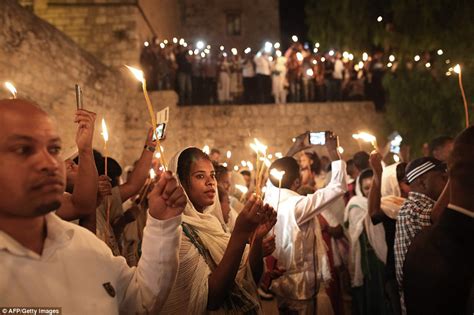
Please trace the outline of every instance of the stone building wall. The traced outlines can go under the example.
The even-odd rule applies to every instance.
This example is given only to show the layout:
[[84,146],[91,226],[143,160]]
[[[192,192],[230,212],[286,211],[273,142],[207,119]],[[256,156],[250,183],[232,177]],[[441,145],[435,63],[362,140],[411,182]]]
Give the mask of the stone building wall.
[[[223,45],[227,48],[235,47],[241,50],[249,46],[253,49],[260,48],[266,40],[274,42],[280,40],[279,9],[278,0],[183,0],[184,4],[182,18],[184,36],[191,42],[201,39],[213,45]],[[241,34],[236,36],[228,35],[226,27],[228,14],[233,14],[240,15],[241,19]]]
[[[242,160],[253,160],[249,145],[253,138],[257,138],[269,146],[269,153],[282,152],[284,155],[292,144],[292,138],[307,131],[320,131],[331,130],[340,136],[340,145],[345,149],[343,157],[348,158],[361,149],[358,144],[352,137],[352,134],[361,131],[368,131],[377,134],[382,133],[384,120],[382,115],[376,113],[373,104],[368,102],[352,103],[309,103],[280,105],[272,104],[250,105],[188,106],[176,106],[177,100],[176,94],[171,92],[154,94],[154,103],[157,109],[170,105],[170,120],[167,130],[167,138],[163,145],[167,160],[180,149],[189,146],[194,146],[202,148],[206,145],[220,149],[223,157],[222,162],[227,162],[231,166],[238,164]],[[143,122],[146,118],[146,112],[130,109],[127,114],[128,135],[131,146],[134,141],[140,140],[143,134]],[[139,153],[136,147],[125,148],[125,160],[133,160]],[[323,155],[328,155],[324,148],[316,148],[316,152]],[[233,152],[230,160],[225,159],[226,150]],[[362,144],[363,149],[370,151],[371,145]]]
[[111,66],[119,67],[125,64],[137,65],[143,42],[150,39],[155,35],[161,39],[173,37],[179,28],[179,14],[176,0],[168,0],[63,0],[22,0],[19,2],[26,6],[33,6],[34,13],[53,25],[66,34],[81,47],[95,56],[105,64]]
[[[3,81],[13,81],[18,91],[18,97],[35,101],[45,110],[55,117],[60,127],[59,131],[63,139],[65,151],[69,151],[74,145],[76,126],[73,122],[76,108],[74,84],[78,83],[82,86],[84,93],[84,104],[86,108],[97,113],[99,122],[104,116],[111,131],[111,137],[109,146],[111,154],[122,160],[123,150],[119,143],[126,138],[126,119],[122,114],[125,108],[134,104],[134,99],[138,94],[135,89],[135,84],[130,77],[107,67],[91,55],[80,48],[70,39],[54,27],[21,7],[13,0],[1,0],[0,5],[0,81],[2,85],[0,89],[0,98],[10,97],[3,87]],[[99,126],[97,123],[96,128],[95,144],[98,149],[102,148]]]

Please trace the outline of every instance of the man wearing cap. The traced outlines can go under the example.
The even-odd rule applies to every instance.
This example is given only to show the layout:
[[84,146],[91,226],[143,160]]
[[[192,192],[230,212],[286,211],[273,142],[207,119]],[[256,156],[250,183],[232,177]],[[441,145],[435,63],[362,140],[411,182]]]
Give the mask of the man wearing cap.
[[451,190],[449,203],[443,212],[437,224],[422,231],[413,241],[407,253],[404,268],[404,287],[405,301],[408,314],[474,314],[474,250],[474,127],[470,127],[462,132],[455,140],[454,149],[448,163],[449,167],[450,189]]
[[406,178],[411,190],[406,200],[401,208],[397,218],[394,248],[395,256],[395,264],[397,281],[399,286],[401,301],[402,313],[406,314],[402,289],[403,287],[403,264],[405,259],[405,255],[413,239],[422,229],[431,225],[431,213],[434,206],[445,186],[447,181],[446,165],[434,158],[430,157],[424,157],[413,161],[406,167]]

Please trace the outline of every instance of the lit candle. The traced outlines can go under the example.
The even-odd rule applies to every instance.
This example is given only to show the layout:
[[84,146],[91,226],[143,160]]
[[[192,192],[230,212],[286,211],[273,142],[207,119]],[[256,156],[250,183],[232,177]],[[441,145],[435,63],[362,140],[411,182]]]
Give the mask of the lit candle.
[[106,177],[107,175],[107,162],[108,158],[107,149],[107,144],[109,136],[108,137],[108,132],[105,120],[103,117],[102,122],[102,134],[104,142],[104,153],[103,151],[104,158],[104,162],[105,166],[104,173]]
[[142,87],[143,93],[145,98],[149,113],[153,130],[156,139],[158,150],[159,148],[161,163],[166,170],[166,162],[157,132],[156,131],[157,124],[156,121],[155,113],[146,88],[146,82],[143,71],[140,70],[126,65],[126,66],[135,77],[136,79],[142,83]]
[[[104,175],[108,177],[107,167],[108,169],[107,160],[108,162],[107,144],[109,136],[105,120],[103,117],[102,122],[102,132],[101,134],[103,138],[104,142],[104,149],[103,153],[104,157]],[[106,196],[104,202],[104,206],[106,214],[106,220],[107,226],[109,226],[110,220],[110,210],[111,202],[109,202],[109,196]],[[108,243],[109,238],[108,227],[105,231],[106,242]]]
[[465,117],[466,127],[467,129],[469,126],[469,116],[468,105],[464,90],[462,80],[462,75],[461,66],[458,64],[453,68],[454,72],[458,74],[459,85],[464,104],[465,113]]
[[12,83],[7,81],[7,82],[4,83],[5,87],[9,90],[12,95],[12,98],[15,99],[16,99],[17,95],[17,91],[15,87]]
[[242,193],[240,199],[240,201],[244,200],[244,198],[248,191],[248,188],[245,186],[236,184],[235,187],[238,190]]
[[[278,190],[278,197],[276,211],[278,213],[279,206],[280,200],[281,190],[282,180],[285,174],[285,171],[280,171],[276,169],[272,169],[270,172],[270,174],[273,178],[277,179],[279,183]],[[272,229],[273,231],[273,236],[274,234],[274,229]]]

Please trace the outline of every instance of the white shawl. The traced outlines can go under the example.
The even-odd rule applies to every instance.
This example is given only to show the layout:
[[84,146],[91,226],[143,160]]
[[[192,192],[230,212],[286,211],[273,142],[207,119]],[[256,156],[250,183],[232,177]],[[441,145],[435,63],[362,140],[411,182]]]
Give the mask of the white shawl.
[[384,168],[382,176],[381,189],[381,210],[389,217],[396,220],[399,210],[405,199],[401,197],[401,193],[397,177],[396,170],[399,163],[390,165]]
[[385,231],[381,223],[374,225],[368,213],[368,199],[362,195],[359,183],[359,179],[357,179],[356,186],[356,195],[350,200],[345,209],[344,221],[350,223],[347,231],[349,235],[350,245],[349,271],[351,275],[351,283],[353,287],[358,287],[363,285],[363,275],[361,263],[361,251],[359,238],[364,229],[365,229],[369,242],[375,252],[377,257],[384,263],[386,263],[387,251],[387,246],[385,240]]
[[[160,313],[176,314],[183,313],[203,314],[207,312],[208,286],[208,280],[211,270],[192,243],[187,237],[183,237],[180,246],[180,262],[177,279],[165,305]],[[216,194],[213,205],[206,208],[203,213],[198,212],[194,207],[186,194],[187,202],[182,218],[183,222],[189,224],[196,232],[216,264],[219,264],[224,254],[230,239],[230,234],[224,231],[225,224],[223,218],[217,193]],[[257,304],[259,303],[254,282],[253,281],[251,271],[247,263],[248,245],[242,258],[238,273],[235,280],[236,284],[240,286],[248,297],[253,298]],[[177,175],[178,159],[184,149],[176,154],[169,162],[168,168],[176,177],[180,185],[183,186]],[[224,309],[219,309],[216,313],[225,313]]]

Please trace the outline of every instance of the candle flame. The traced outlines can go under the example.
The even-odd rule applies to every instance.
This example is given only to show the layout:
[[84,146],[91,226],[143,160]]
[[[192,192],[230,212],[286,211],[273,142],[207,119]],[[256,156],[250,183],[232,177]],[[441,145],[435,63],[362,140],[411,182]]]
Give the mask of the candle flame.
[[156,173],[152,167],[149,172],[150,179],[154,180],[156,176]]
[[231,151],[230,150],[226,152],[228,153],[226,155],[228,159],[230,159],[232,155]]
[[102,120],[102,131],[101,135],[102,135],[105,142],[107,142],[109,137],[108,134],[106,123],[104,117]]
[[209,154],[210,154],[210,149],[208,145],[205,145],[202,150],[204,153]]
[[280,171],[274,168],[270,171],[270,175],[276,179],[276,180],[280,181],[282,180],[284,175],[285,175],[285,171]]
[[235,187],[238,190],[244,194],[246,194],[248,192],[248,188],[245,186],[236,184]]
[[253,164],[249,161],[247,161],[247,166],[249,170],[249,171],[253,171],[254,169],[254,168]]
[[17,92],[16,88],[15,87],[12,83],[7,81],[6,83],[5,81],[5,86],[10,92],[13,96],[13,98],[16,98]]
[[366,132],[360,132],[357,134],[353,134],[352,137],[357,140],[362,140],[366,142],[374,143],[376,141],[376,137]]
[[257,150],[264,155],[266,154],[267,146],[266,146],[262,143],[256,138],[254,138],[255,145]]
[[142,70],[126,65],[125,65],[128,69],[135,77],[136,79],[142,83],[145,81],[144,74]]
[[458,74],[462,73],[461,72],[461,66],[458,64],[456,64],[456,65],[453,69],[454,72]]
[[247,162],[244,160],[242,160],[241,163],[242,166],[245,167],[247,166]]

